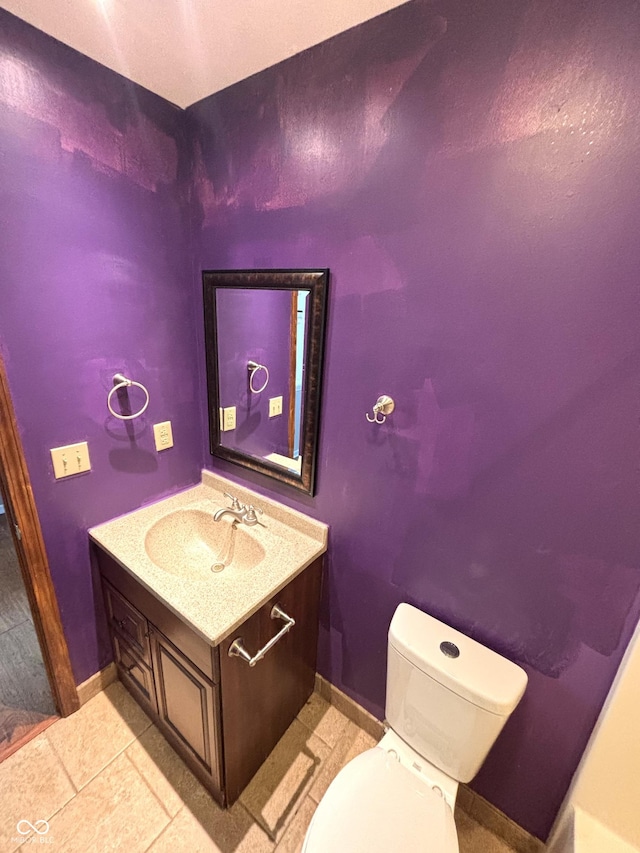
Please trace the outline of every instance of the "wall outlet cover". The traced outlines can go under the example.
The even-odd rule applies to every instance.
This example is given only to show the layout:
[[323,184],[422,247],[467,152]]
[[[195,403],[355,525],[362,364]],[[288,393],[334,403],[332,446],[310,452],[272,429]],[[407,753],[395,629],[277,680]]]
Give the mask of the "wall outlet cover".
[[153,425],[155,444],[156,450],[159,451],[173,447],[173,440],[171,422],[169,421],[168,421]]
[[232,430],[236,428],[236,406],[221,408],[220,411],[220,428],[222,432]]

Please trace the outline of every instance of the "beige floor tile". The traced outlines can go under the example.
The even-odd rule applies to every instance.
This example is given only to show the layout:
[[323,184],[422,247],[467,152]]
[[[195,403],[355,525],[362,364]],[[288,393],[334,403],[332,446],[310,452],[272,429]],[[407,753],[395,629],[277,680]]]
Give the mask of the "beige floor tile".
[[175,816],[195,791],[201,788],[201,784],[155,726],[151,725],[142,735],[127,748],[126,753],[171,817]]
[[77,789],[81,789],[121,752],[135,740],[152,722],[129,695],[121,683],[116,682],[92,699],[73,715],[58,721],[47,730],[47,736],[58,754]]
[[318,694],[314,692],[298,714],[298,719],[312,732],[331,747],[336,745],[349,722],[347,717]]
[[309,795],[316,803],[320,802],[331,782],[340,770],[351,760],[361,753],[375,746],[377,741],[353,723],[349,721],[341,737],[328,758],[324,761],[310,790]]
[[315,812],[317,805],[310,797],[306,797],[285,832],[282,838],[275,849],[275,853],[300,853],[308,827]]
[[295,719],[281,740],[242,794],[240,800],[254,818],[265,830],[272,840],[278,841],[306,795],[320,770],[322,763],[330,754],[329,747]]
[[148,853],[178,853],[178,851],[195,851],[195,853],[271,853],[275,846],[239,802],[226,811],[220,808],[202,786],[188,794],[186,804],[150,848]]
[[50,822],[51,849],[72,853],[90,851],[125,851],[132,853],[144,852],[168,824],[169,817],[126,755],[121,754],[77,794]]
[[43,733],[0,764],[0,850],[9,852],[18,847],[22,838],[17,829],[18,821],[26,820],[33,824],[41,820],[48,820],[75,795],[75,791],[61,762]]
[[513,849],[487,829],[474,820],[463,811],[457,810],[455,816],[458,835],[460,853],[513,853]]

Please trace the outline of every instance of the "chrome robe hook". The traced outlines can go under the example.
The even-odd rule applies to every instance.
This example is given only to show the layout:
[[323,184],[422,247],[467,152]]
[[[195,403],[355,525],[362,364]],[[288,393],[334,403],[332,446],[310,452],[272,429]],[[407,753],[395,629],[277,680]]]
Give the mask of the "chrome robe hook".
[[390,414],[394,411],[395,405],[394,401],[389,395],[381,395],[372,409],[373,417],[368,413],[365,414],[367,420],[371,423],[381,424],[385,422],[386,416]]

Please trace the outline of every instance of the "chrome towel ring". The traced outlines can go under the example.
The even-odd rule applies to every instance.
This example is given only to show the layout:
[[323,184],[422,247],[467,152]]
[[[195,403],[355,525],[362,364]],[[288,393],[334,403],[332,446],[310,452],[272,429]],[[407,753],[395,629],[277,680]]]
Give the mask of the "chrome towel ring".
[[[123,374],[117,373],[113,377],[114,386],[110,391],[107,398],[107,405],[110,412],[115,418],[122,420],[132,420],[142,415],[147,409],[149,402],[149,393],[145,386],[140,383],[127,378]],[[145,402],[139,411],[130,415],[121,415],[114,411],[111,404],[111,400],[114,394],[120,389],[132,386],[140,388],[146,396]]]
[[[247,365],[249,372],[250,372],[249,381],[250,390],[254,393],[259,393],[265,390],[269,381],[269,372],[266,366],[250,360]],[[265,377],[263,385],[258,388],[254,387],[253,381],[256,373],[261,370],[265,371]]]

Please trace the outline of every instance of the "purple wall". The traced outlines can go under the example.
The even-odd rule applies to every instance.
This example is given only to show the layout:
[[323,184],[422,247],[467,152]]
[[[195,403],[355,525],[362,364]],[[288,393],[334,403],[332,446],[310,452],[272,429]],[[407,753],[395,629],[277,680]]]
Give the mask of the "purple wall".
[[[331,525],[320,665],[323,674],[380,716],[383,712],[387,626],[397,603],[406,599],[524,665],[530,676],[529,689],[473,786],[525,828],[546,837],[640,611],[640,540],[638,479],[638,336],[640,55],[640,20],[635,2],[423,2],[416,0],[208,99],[188,110],[196,138],[197,268],[330,267],[332,271],[318,494],[309,501],[215,461],[211,464],[323,519]],[[379,428],[363,417],[381,392],[394,396],[397,411]]]
[[[640,26],[634,1],[412,2],[198,104],[186,114],[0,11],[0,338],[77,681],[89,676],[110,657],[96,629],[85,528],[196,480],[207,442],[200,281],[201,268],[331,267],[332,272],[318,490],[312,501],[225,464],[219,468],[331,523],[322,629],[321,672],[379,715],[383,714],[387,626],[397,602],[407,599],[523,664],[531,677],[528,691],[473,787],[541,838],[547,833],[640,612],[640,544],[637,448],[639,208]],[[147,415],[128,427],[110,418],[104,405],[112,374],[119,369],[148,384],[152,399]],[[76,479],[54,482],[48,448],[88,439],[94,470]],[[383,427],[370,426],[363,416],[381,392],[393,395],[398,408]],[[156,455],[150,425],[170,418],[177,447]],[[186,217],[191,134],[195,145],[194,179],[197,207]]]
[[[0,10],[0,348],[7,370],[76,679],[80,683],[111,659],[96,622],[86,528],[198,479],[202,455],[198,369],[193,329],[203,321],[195,309],[197,289],[191,269],[182,199],[181,174],[189,174],[182,112]],[[114,373],[120,370],[147,385],[152,399],[146,414],[128,426],[108,415],[106,397]],[[87,439],[92,461],[92,473],[55,482],[48,448]],[[157,454],[153,442],[152,423],[171,419],[176,448]],[[137,406],[142,397],[131,394],[130,405]]]
[[[288,454],[288,415],[290,395],[291,311],[292,292],[283,290],[250,290],[219,288],[216,294],[216,305],[218,337],[219,389],[221,407],[236,406],[236,430],[221,433],[221,444],[254,456],[263,457],[271,453]],[[269,379],[266,389],[258,394],[250,392],[247,364],[250,360],[266,366],[269,371]],[[269,419],[269,398],[283,395],[283,409],[281,415]],[[266,378],[264,371],[257,371],[253,380],[254,387],[261,388]]]

